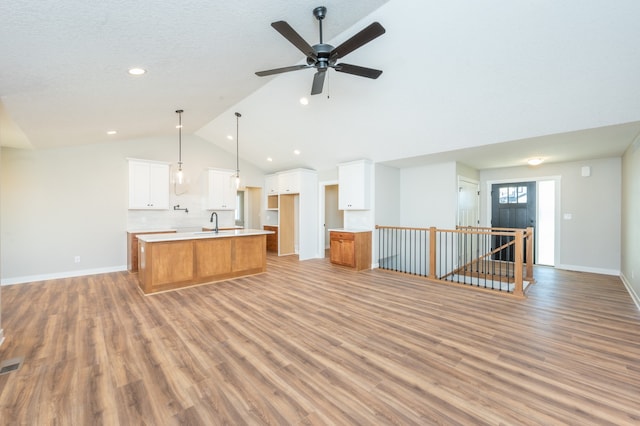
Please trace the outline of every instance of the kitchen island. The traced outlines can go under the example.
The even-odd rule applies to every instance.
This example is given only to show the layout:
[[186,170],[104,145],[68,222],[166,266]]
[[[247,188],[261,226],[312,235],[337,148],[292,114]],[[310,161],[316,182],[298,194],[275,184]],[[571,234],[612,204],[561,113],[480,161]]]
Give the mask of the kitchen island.
[[216,231],[209,231],[138,235],[139,285],[144,294],[148,294],[243,276],[266,272],[266,236],[270,231],[251,229]]

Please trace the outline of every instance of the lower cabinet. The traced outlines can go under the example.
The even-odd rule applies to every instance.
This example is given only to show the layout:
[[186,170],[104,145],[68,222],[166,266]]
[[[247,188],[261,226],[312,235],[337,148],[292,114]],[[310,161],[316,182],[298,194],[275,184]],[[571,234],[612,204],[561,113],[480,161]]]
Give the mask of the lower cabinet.
[[357,232],[335,231],[330,231],[330,262],[336,264],[351,267],[357,270],[370,269],[371,265],[371,231]]
[[131,232],[127,232],[127,268],[129,272],[138,272],[138,240],[137,235],[144,234],[169,233],[175,233],[175,230],[166,230],[162,231],[151,231]]
[[147,294],[179,288],[265,272],[266,268],[265,234],[257,235],[227,236],[218,237],[161,241],[139,241],[139,285],[143,292]]
[[267,231],[272,231],[275,233],[266,235],[266,250],[269,252],[273,252],[278,253],[278,227],[274,226],[264,225],[263,228]]

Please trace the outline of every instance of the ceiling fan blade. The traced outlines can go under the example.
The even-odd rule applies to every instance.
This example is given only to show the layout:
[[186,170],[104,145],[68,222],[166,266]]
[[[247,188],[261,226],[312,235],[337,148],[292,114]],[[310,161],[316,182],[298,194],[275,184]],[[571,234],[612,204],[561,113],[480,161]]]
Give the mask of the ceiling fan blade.
[[294,71],[302,69],[310,68],[312,66],[306,65],[294,65],[296,66],[291,66],[274,69],[256,72],[254,73],[257,75],[263,77],[261,76],[266,76],[287,72]]
[[315,73],[312,86],[311,95],[314,95],[322,93],[325,78],[326,70],[322,70]]
[[342,63],[334,65],[334,69],[339,72],[342,72],[359,76],[373,79],[377,79],[382,73],[382,71],[370,68],[363,67],[349,64]]
[[309,58],[317,59],[317,55],[313,49],[286,21],[276,21],[270,25],[279,32],[283,36]]
[[385,33],[384,27],[379,22],[374,22],[332,50],[330,55],[331,59],[337,59],[345,56],[360,47]]

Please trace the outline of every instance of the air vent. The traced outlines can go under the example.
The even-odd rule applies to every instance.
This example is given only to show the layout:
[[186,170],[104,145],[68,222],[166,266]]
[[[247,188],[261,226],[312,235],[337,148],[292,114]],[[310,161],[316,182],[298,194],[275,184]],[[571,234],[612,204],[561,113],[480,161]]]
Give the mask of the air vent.
[[0,375],[2,375],[10,373],[14,371],[18,371],[21,366],[24,359],[24,357],[20,357],[4,361],[4,362],[0,363]]

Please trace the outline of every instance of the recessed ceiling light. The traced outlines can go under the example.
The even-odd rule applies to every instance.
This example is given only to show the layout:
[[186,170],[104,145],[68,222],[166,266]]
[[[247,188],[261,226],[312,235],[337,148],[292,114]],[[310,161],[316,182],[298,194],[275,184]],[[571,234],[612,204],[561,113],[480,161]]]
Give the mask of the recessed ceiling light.
[[272,162],[274,160],[270,157],[266,157],[268,158],[266,159],[268,162]]
[[532,159],[528,159],[527,162],[529,165],[534,166],[540,165],[544,160],[541,158],[530,158]]
[[299,101],[300,103],[300,104],[304,105],[308,105],[309,101],[308,98],[304,97],[302,97],[302,99],[301,97]]
[[113,135],[117,134],[117,131],[115,130],[110,130],[106,132],[108,136],[109,135]]
[[231,135],[227,135],[227,139],[229,140],[233,140],[233,136]]
[[136,76],[145,74],[146,72],[146,70],[141,68],[132,68],[128,70],[128,73],[131,75],[136,75]]
[[296,155],[300,155],[300,150],[297,149],[292,152]]

